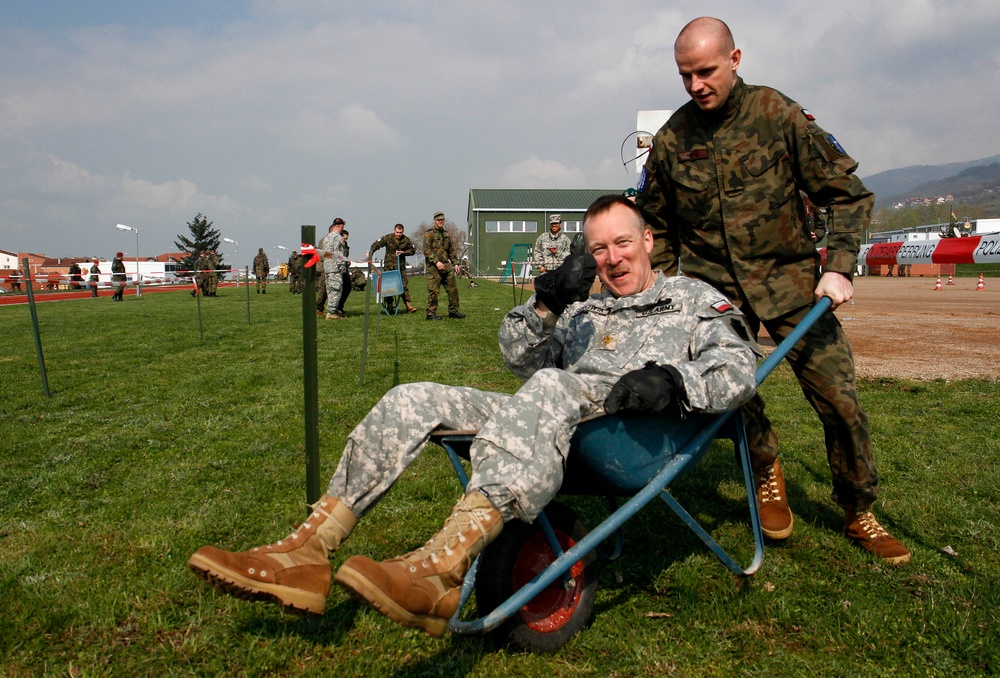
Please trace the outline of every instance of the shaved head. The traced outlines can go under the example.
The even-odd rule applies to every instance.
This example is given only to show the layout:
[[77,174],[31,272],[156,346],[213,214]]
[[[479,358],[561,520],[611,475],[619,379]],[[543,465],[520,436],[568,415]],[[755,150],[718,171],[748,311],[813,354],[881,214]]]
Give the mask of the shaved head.
[[675,42],[675,53],[679,51],[689,51],[704,45],[711,45],[718,53],[727,55],[735,49],[735,42],[729,27],[721,20],[711,17],[700,17],[690,22],[682,29]]
[[685,89],[698,107],[707,112],[719,111],[724,106],[737,80],[737,72],[741,59],[741,51],[736,49],[731,31],[722,20],[709,17],[701,17],[690,22],[682,30],[675,41],[674,55]]

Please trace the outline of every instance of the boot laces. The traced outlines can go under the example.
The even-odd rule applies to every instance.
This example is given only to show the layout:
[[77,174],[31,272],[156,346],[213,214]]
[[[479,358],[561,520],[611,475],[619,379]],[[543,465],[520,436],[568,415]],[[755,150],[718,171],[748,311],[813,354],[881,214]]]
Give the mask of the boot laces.
[[781,501],[781,496],[778,487],[776,474],[773,465],[767,478],[759,487],[759,503],[766,503],[772,501]]
[[302,531],[308,531],[314,527],[312,521],[317,520],[322,516],[332,520],[332,517],[324,508],[327,502],[321,499],[311,506],[313,511],[304,523],[300,525],[288,536],[264,547],[257,547],[252,550],[257,551],[261,548],[272,548],[276,546],[282,546],[287,539],[298,540]]
[[870,539],[874,540],[883,537],[888,537],[890,536],[886,529],[878,522],[872,512],[868,511],[857,517],[861,528]]
[[454,555],[454,548],[469,541],[465,533],[473,529],[486,536],[488,530],[483,523],[485,511],[468,506],[463,500],[459,500],[453,512],[446,521],[442,529],[422,546],[404,557],[410,564],[410,572],[417,572],[416,563],[426,568],[439,564],[441,552],[448,557]]

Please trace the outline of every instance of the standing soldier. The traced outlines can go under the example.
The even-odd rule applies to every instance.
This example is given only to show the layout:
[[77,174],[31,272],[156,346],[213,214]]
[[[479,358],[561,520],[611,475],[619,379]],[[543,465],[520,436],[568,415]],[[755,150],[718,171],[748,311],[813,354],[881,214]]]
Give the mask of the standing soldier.
[[208,296],[217,297],[218,275],[218,268],[220,261],[216,250],[213,249],[208,252],[207,261],[208,266],[206,287]]
[[442,211],[434,214],[434,226],[424,234],[424,255],[426,260],[428,297],[426,316],[426,320],[442,320],[437,314],[439,288],[443,282],[449,300],[449,318],[461,319],[466,316],[459,311],[459,298],[456,280],[456,276],[460,268],[450,236],[445,227],[445,218]]
[[290,284],[290,293],[297,294],[301,293],[303,286],[304,263],[302,258],[297,251],[293,251],[288,263],[288,268]]
[[552,214],[550,218],[550,229],[548,233],[544,233],[536,239],[533,249],[533,262],[539,266],[542,273],[557,269],[570,253],[571,241],[565,234],[561,233],[562,221],[560,214]]
[[409,314],[418,311],[413,305],[408,287],[408,280],[405,257],[414,255],[416,251],[412,242],[404,233],[404,225],[398,222],[394,227],[393,233],[385,235],[374,242],[369,249],[367,257],[368,262],[371,263],[374,253],[384,247],[386,251],[382,268],[386,270],[399,270],[403,285],[405,305]]
[[82,282],[82,270],[78,263],[74,261],[70,265],[68,270],[70,277],[70,283],[69,287],[72,289],[80,289],[81,287],[80,282]]
[[346,317],[339,309],[343,285],[343,275],[347,269],[347,260],[345,243],[341,233],[347,223],[341,218],[336,217],[330,227],[328,233],[320,242],[316,249],[322,250],[323,264],[325,276],[326,304],[326,319],[341,319]]
[[118,251],[111,265],[112,279],[115,290],[113,296],[113,301],[123,301],[123,296],[126,278],[124,264],[122,260],[123,253]]
[[269,262],[266,254],[262,248],[259,248],[258,252],[253,261],[254,274],[256,278],[256,294],[266,293],[267,278],[269,274]]
[[89,271],[90,274],[89,279],[92,292],[92,297],[98,297],[98,283],[101,272],[99,267],[97,258],[95,257]]

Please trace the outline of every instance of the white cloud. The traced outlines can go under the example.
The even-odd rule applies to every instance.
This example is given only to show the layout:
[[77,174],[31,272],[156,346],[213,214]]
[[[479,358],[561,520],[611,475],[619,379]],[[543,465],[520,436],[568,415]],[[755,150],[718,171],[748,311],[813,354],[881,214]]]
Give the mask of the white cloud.
[[531,157],[505,168],[502,173],[501,183],[506,187],[515,188],[533,187],[554,188],[574,188],[586,185],[584,173],[580,169],[568,167],[558,161],[541,159],[536,156]]

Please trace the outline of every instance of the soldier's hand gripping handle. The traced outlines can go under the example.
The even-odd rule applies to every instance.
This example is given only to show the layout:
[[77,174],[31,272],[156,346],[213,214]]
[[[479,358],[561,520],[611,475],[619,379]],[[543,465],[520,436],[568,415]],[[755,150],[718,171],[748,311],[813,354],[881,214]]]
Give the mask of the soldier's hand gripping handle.
[[570,303],[587,300],[596,275],[596,261],[590,253],[572,254],[555,270],[544,273],[534,280],[536,299],[557,315],[561,314]]
[[677,404],[685,395],[682,377],[677,369],[672,366],[661,366],[650,360],[643,368],[629,372],[621,376],[605,399],[604,408],[608,414],[614,414],[620,411],[643,413],[664,414],[673,403],[675,409]]

